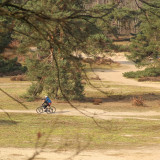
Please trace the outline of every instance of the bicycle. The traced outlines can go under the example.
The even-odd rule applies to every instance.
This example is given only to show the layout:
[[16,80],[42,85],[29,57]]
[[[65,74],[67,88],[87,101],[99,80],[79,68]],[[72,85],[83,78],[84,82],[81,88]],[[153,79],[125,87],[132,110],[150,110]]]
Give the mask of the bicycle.
[[39,107],[36,109],[36,112],[40,114],[45,112],[45,109],[47,114],[51,114],[56,112],[56,108],[53,106],[48,106],[46,107],[48,108],[44,109],[43,105]]

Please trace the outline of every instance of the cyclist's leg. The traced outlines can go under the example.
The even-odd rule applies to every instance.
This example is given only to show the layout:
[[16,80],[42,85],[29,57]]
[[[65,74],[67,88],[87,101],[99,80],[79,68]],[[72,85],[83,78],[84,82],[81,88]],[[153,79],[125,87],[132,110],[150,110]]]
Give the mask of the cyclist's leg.
[[48,104],[46,103],[44,103],[43,106],[45,113],[47,110],[47,108]]

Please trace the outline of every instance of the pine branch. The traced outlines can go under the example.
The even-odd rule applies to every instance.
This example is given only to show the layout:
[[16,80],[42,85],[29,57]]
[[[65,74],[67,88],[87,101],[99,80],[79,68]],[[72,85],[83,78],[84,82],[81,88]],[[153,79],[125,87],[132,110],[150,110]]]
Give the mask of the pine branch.
[[151,7],[156,8],[160,8],[160,6],[156,5],[152,3],[147,2],[144,0],[138,0],[141,2]]
[[2,92],[13,100],[20,104],[21,105],[25,108],[28,109],[28,107],[18,100],[6,92],[1,88],[0,89],[1,93]]

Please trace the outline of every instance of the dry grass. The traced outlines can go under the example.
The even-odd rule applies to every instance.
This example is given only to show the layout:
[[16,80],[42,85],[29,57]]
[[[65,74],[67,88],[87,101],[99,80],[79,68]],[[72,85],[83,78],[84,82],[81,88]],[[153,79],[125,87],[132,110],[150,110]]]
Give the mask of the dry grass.
[[[125,146],[147,145],[160,143],[159,139],[155,139],[152,137],[159,137],[159,121],[153,122],[154,121],[131,120],[127,119],[123,120],[109,120],[111,121],[103,120],[97,120],[102,128],[97,126],[92,120],[85,117],[64,116],[60,116],[29,114],[11,114],[12,121],[8,119],[7,115],[1,113],[0,119],[0,123],[1,131],[0,136],[4,138],[0,140],[0,146],[7,147],[34,147],[36,142],[38,133],[42,133],[41,141],[40,144],[43,144],[51,129],[53,130],[50,137],[49,142],[47,145],[48,148],[64,147],[65,149],[72,148],[72,149],[77,147],[77,137],[82,146],[89,142],[88,149],[99,149],[112,148],[117,147],[122,148]],[[149,89],[132,86],[123,86],[107,82],[102,85],[99,81],[94,81],[94,83],[97,87],[106,89],[106,91],[110,88],[115,88],[115,92],[109,95],[104,94],[99,92],[95,90],[90,90],[87,85],[86,91],[87,97],[85,101],[79,102],[74,101],[73,103],[76,107],[83,108],[87,108],[102,109],[108,112],[112,111],[129,111],[133,112],[136,111],[142,112],[152,110],[160,111],[160,96],[159,91],[153,89],[151,95]],[[25,93],[31,82],[12,81],[8,78],[0,78],[0,87],[10,94],[24,103],[30,109],[35,109],[43,102],[39,100],[32,102],[27,102],[18,97]],[[0,91],[0,107],[4,109],[24,109],[21,105],[14,101]],[[138,94],[138,93],[143,94],[143,102],[150,107],[140,107],[136,105],[134,107],[131,103],[130,98]],[[69,107],[69,104],[58,100],[53,101],[53,105],[59,110]],[[127,137],[123,135],[132,135],[132,138]],[[94,105],[93,102],[97,103],[99,105]],[[118,91],[121,89],[121,92]],[[53,128],[50,127],[53,125]]]
[[[38,138],[39,138],[38,147],[42,146],[48,138],[46,148],[52,148],[56,149],[60,148],[65,150],[78,148],[79,144],[82,147],[88,144],[87,149],[97,149],[116,148],[121,148],[138,146],[142,145],[146,146],[152,144],[156,145],[160,143],[160,138],[155,139],[154,137],[159,137],[160,127],[160,121],[147,121],[130,119],[118,120],[97,120],[97,123],[101,126],[97,126],[95,122],[90,119],[86,117],[75,116],[60,116],[44,115],[22,114],[10,114],[12,120],[9,120],[7,116],[3,113],[0,113],[0,125],[1,129],[0,136],[4,138],[0,138],[0,147],[34,148]],[[125,136],[131,134],[132,138]]]
[[[83,108],[92,108],[103,109],[109,111],[133,111],[160,110],[160,92],[157,90],[152,90],[152,95],[150,88],[140,87],[119,85],[111,82],[105,82],[101,83],[100,81],[90,81],[99,89],[101,89],[106,92],[106,94],[98,91],[97,89],[92,88],[87,85],[85,91],[85,93],[86,99],[82,101],[72,101],[72,102],[76,107]],[[0,87],[5,91],[15,98],[17,99],[24,104],[30,109],[34,109],[41,105],[42,104],[42,100],[38,99],[36,101],[32,102],[28,102],[22,98],[21,97],[22,95],[26,93],[26,91],[31,84],[30,82],[26,81],[11,81],[9,77],[7,78],[0,78]],[[25,108],[16,102],[14,101],[6,95],[4,93],[0,92],[0,107],[4,109],[16,109],[20,110],[25,109]],[[146,107],[132,106],[131,102],[131,98],[135,97],[137,96],[143,96],[145,103],[145,104],[150,107]],[[66,108],[70,108],[70,105],[66,102],[58,100],[53,100],[53,105],[55,105],[58,110],[64,109]],[[104,102],[102,103],[98,100],[94,106],[93,101],[95,99],[99,99]]]

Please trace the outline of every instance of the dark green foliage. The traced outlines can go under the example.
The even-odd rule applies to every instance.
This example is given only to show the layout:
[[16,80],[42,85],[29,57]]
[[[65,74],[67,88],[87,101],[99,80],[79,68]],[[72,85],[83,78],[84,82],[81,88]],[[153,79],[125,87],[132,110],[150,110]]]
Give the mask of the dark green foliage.
[[159,49],[160,51],[159,44],[158,46],[159,42],[160,41],[156,41],[151,38],[152,37],[148,37],[143,33],[139,33],[136,38],[132,40],[132,45],[131,43],[130,49],[132,53],[132,54],[127,57],[130,59],[138,65],[140,66],[147,65],[151,64],[151,60],[155,62],[157,62],[160,54]]
[[160,68],[157,68],[153,67],[151,68],[146,68],[146,69],[142,71],[138,71],[134,72],[133,71],[129,72],[125,72],[123,75],[125,76],[123,77],[131,78],[135,78],[150,77],[155,77],[160,76]]
[[0,32],[0,52],[1,54],[11,41],[11,34],[9,32],[5,33],[6,32]]
[[22,73],[26,72],[27,68],[26,67],[21,65],[21,64],[17,62],[17,56],[16,58],[9,60],[5,60],[2,58],[0,58],[0,73],[5,75],[6,74],[17,71],[18,73]]
[[11,30],[9,30],[7,29],[7,25],[11,23],[10,20],[2,17],[0,17],[0,52],[1,54],[11,41],[12,40],[11,35]]
[[[28,89],[28,94],[32,97],[36,97],[37,95],[41,94],[43,90],[43,86],[39,83],[32,83],[31,87]],[[33,96],[31,96],[31,95],[32,95]]]
[[60,61],[59,59],[60,65],[60,69],[61,70],[57,71],[56,67],[51,64],[48,64],[44,63],[41,61],[40,60],[28,59],[27,62],[28,71],[28,75],[30,78],[30,80],[33,80],[37,82],[35,84],[34,82],[30,88],[29,88],[28,92],[29,96],[31,96],[35,97],[40,94],[41,94],[43,90],[51,97],[53,98],[55,97],[62,98],[63,96],[61,92],[60,91],[59,85],[59,81],[57,77],[57,72],[59,72],[60,76],[61,85],[63,86],[63,92],[71,99],[83,99],[83,94],[84,88],[82,84],[81,83],[82,78],[81,76],[81,72],[76,69],[73,64],[69,63],[69,61],[61,59]]
[[116,52],[129,52],[130,50],[128,45],[112,45],[112,49]]
[[[152,0],[149,4],[151,5],[143,4],[142,9],[143,7],[143,9],[140,16],[139,17],[140,23],[139,32],[136,37],[132,39],[130,49],[132,54],[128,56],[128,58],[140,66],[151,64],[150,61],[151,59],[153,64],[154,61],[155,65],[157,65],[158,67],[159,63],[158,59],[160,56],[160,17],[160,2],[159,2],[156,0]],[[158,7],[153,7],[153,6],[157,6]]]
[[153,0],[146,3],[143,3],[143,5],[141,9],[141,13],[139,17],[139,22],[140,20],[139,27],[139,32],[133,39],[132,37],[130,48],[131,54],[128,55],[128,58],[134,62],[137,66],[146,66],[149,67],[144,70],[145,71],[130,72],[124,73],[124,76],[130,78],[136,78],[151,77],[155,77],[160,76],[160,60],[159,62],[160,54],[160,8],[160,4],[157,0]]

